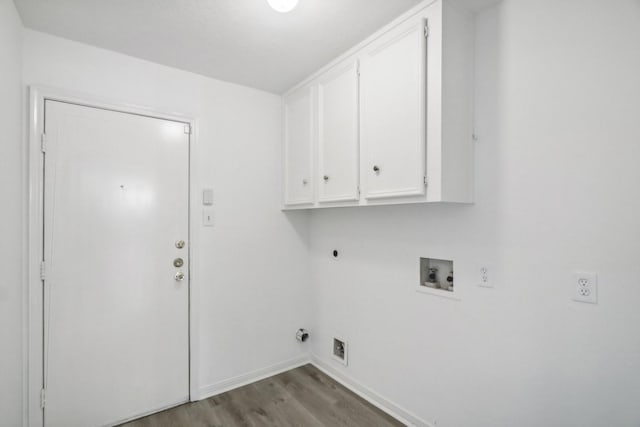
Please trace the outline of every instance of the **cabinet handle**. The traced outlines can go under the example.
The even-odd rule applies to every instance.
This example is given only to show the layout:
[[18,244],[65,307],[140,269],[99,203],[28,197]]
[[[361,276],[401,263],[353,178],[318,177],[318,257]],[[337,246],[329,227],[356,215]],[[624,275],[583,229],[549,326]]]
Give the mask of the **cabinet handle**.
[[303,179],[302,182],[303,185],[307,185],[308,184],[308,180],[307,179]]
[[380,171],[380,170],[379,166],[375,165],[373,166],[373,170],[377,175]]
[[328,175],[324,175],[323,178],[325,182],[328,182],[329,178],[329,177]]

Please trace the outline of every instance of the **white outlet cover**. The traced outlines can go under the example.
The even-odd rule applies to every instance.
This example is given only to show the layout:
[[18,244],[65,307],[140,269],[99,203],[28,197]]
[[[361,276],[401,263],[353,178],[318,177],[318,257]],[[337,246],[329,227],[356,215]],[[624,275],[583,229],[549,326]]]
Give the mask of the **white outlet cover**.
[[213,227],[214,225],[214,217],[213,208],[204,208],[203,211],[203,226],[209,227]]
[[478,268],[478,279],[479,277],[478,286],[480,287],[489,288],[493,288],[494,286],[492,281],[490,277],[491,272],[489,267],[485,265],[482,266]]
[[597,304],[597,274],[590,272],[577,272],[573,274],[572,289],[572,298],[574,301],[586,303]]

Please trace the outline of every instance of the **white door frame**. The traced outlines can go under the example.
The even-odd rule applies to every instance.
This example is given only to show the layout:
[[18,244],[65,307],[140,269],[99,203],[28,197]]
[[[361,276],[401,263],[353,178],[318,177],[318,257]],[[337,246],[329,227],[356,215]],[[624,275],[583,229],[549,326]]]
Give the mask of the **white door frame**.
[[23,426],[28,427],[42,427],[44,422],[41,400],[41,392],[43,385],[43,286],[40,274],[40,268],[43,257],[43,225],[44,221],[43,200],[44,159],[41,142],[44,129],[44,109],[46,100],[58,101],[91,107],[181,122],[189,125],[191,130],[189,153],[189,324],[189,400],[194,401],[199,399],[198,367],[198,334],[197,285],[198,281],[195,254],[199,252],[198,234],[194,229],[199,225],[197,187],[197,145],[198,125],[194,118],[174,113],[165,113],[155,108],[142,107],[120,102],[115,102],[98,97],[40,86],[29,86],[30,104],[28,122],[28,222],[26,231],[27,275],[24,298],[26,313],[23,317],[27,322],[24,339],[26,344],[24,357],[25,375],[23,381],[26,399]]

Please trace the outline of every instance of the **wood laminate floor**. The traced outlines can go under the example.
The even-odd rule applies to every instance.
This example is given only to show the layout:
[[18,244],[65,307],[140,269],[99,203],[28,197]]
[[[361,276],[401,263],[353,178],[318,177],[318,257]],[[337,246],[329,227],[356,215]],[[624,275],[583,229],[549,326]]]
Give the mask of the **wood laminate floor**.
[[378,427],[403,426],[402,424],[344,387],[311,365],[306,365],[283,373],[201,401],[186,404],[127,423],[120,427],[275,427],[326,427],[355,426]]

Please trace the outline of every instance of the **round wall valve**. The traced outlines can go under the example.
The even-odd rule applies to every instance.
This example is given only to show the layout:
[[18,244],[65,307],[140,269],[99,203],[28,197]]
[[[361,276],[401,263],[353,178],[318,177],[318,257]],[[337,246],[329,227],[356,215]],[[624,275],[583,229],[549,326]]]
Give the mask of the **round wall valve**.
[[184,262],[182,258],[175,258],[173,262],[174,267],[176,267],[178,268],[183,266],[184,264]]

